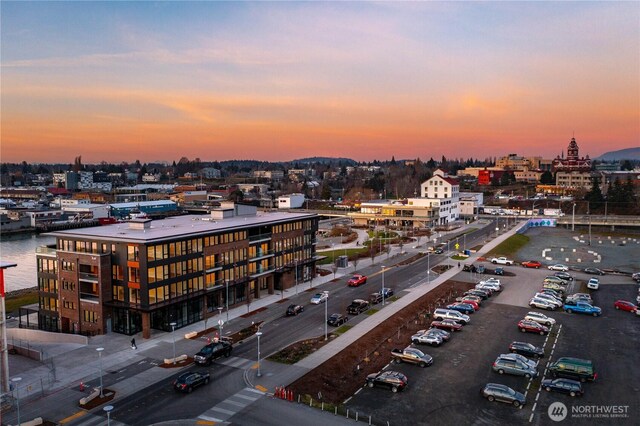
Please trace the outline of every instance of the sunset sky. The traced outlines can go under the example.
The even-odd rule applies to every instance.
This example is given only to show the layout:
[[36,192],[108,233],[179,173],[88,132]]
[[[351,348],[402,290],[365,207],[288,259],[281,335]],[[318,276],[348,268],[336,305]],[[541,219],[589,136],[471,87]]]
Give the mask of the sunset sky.
[[259,2],[1,2],[1,162],[70,162],[80,154],[84,163],[196,159],[205,161],[239,159],[282,161],[311,156],[349,157],[359,161],[414,158],[482,158],[512,153],[553,157],[564,151],[574,132],[582,154],[595,157],[607,151],[640,146],[640,2]]

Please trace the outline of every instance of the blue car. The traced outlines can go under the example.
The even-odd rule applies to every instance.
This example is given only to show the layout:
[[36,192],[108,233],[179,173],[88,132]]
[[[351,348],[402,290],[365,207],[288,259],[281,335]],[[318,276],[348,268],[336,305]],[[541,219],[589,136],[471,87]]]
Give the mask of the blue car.
[[473,306],[469,304],[461,303],[456,303],[448,305],[447,305],[446,309],[455,310],[465,314],[471,314],[475,312],[475,310]]

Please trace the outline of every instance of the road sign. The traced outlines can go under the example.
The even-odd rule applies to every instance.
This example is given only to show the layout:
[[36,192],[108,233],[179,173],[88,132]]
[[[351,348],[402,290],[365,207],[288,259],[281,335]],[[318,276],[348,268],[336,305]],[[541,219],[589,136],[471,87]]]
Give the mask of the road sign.
[[459,243],[456,243],[455,245],[455,249],[458,250],[460,246]]

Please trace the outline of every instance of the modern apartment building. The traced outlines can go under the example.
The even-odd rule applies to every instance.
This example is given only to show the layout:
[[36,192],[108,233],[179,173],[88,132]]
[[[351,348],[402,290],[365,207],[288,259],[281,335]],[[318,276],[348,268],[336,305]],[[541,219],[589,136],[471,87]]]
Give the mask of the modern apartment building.
[[56,247],[40,247],[37,251],[39,297],[39,328],[44,330],[91,335],[115,332],[131,335],[141,331],[147,339],[153,329],[169,331],[173,322],[177,328],[217,315],[239,305],[249,305],[253,300],[313,278],[315,269],[315,249],[318,215],[306,213],[257,213],[256,207],[223,203],[222,207],[208,215],[188,215],[159,220],[139,219],[119,224],[54,232]]

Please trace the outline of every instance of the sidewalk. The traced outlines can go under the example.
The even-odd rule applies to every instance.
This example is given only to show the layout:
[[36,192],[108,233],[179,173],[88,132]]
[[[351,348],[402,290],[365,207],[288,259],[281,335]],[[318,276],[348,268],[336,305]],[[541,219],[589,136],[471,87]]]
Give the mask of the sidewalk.
[[[79,389],[81,381],[88,386],[99,386],[101,371],[105,387],[117,390],[117,399],[121,399],[151,384],[176,374],[180,370],[159,368],[150,361],[172,357],[174,341],[177,355],[195,353],[202,345],[204,341],[184,339],[184,335],[193,331],[202,331],[205,327],[203,320],[170,333],[154,330],[150,339],[142,339],[141,333],[135,336],[138,349],[132,350],[130,344],[131,337],[115,333],[90,338],[87,346],[68,345],[63,348],[50,348],[49,353],[59,353],[43,364],[15,356],[10,357],[11,377],[20,376],[20,400],[21,420],[26,421],[40,416],[59,421],[78,411],[77,401],[84,395]],[[247,370],[246,381],[252,386],[268,390],[292,382],[320,364],[405,306],[458,273],[458,269],[454,268],[431,280],[430,286],[420,284],[389,307],[369,317],[351,330],[347,339],[338,338],[294,366],[278,368],[263,360],[263,370],[276,374],[263,374],[261,378],[256,377],[256,368]],[[317,288],[334,279],[333,272],[325,276],[319,276],[308,282],[299,284],[297,290],[293,288],[252,301],[250,306],[246,305],[230,309],[228,313],[229,323],[225,325],[224,332],[237,331],[252,324],[251,318],[242,318],[249,310],[254,311],[278,302],[283,298],[292,298],[312,287]],[[358,270],[365,270],[375,266],[378,270],[383,263],[394,264],[425,250],[427,245],[423,242],[420,246],[405,244],[401,253],[399,246],[394,246],[389,253],[378,255],[373,262],[370,257],[358,261]],[[515,232],[516,227],[483,247],[482,251],[473,255],[465,263],[471,262]],[[339,268],[335,274],[336,280],[354,272],[351,265],[346,268]],[[15,411],[3,413],[3,424],[16,423]],[[442,237],[463,232],[468,227],[478,228],[478,223],[442,233]],[[218,321],[216,317],[208,320],[207,327],[213,326]],[[115,376],[130,375],[125,379],[115,383]],[[334,246],[335,250],[347,248],[356,241],[342,246]],[[104,348],[100,355],[96,348]],[[226,321],[226,311],[221,318]]]

